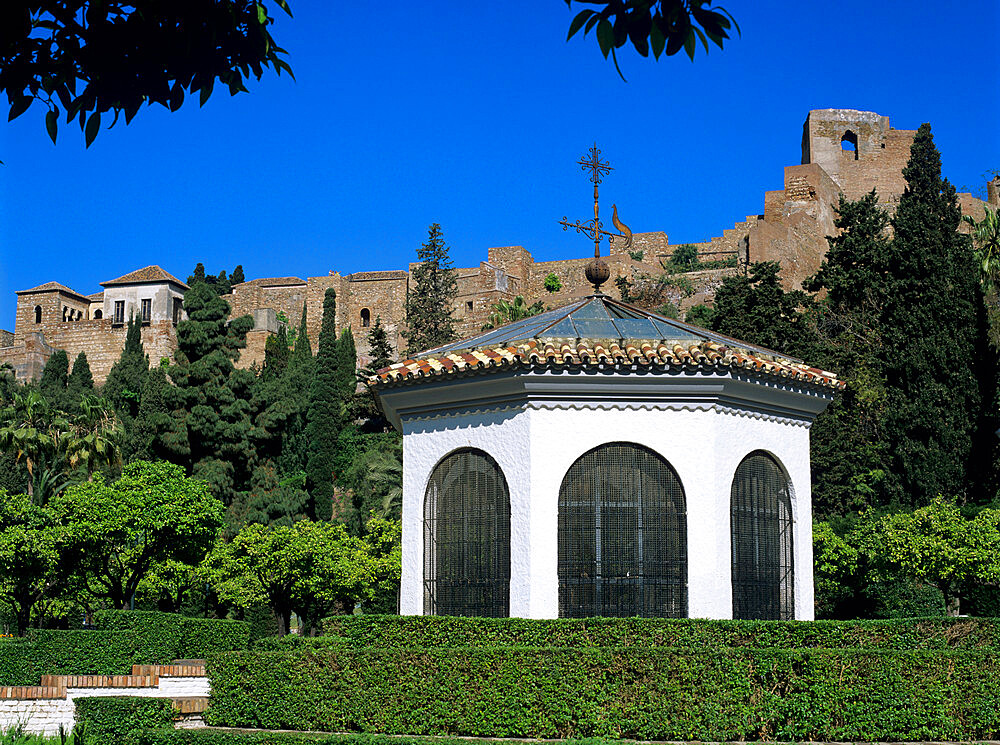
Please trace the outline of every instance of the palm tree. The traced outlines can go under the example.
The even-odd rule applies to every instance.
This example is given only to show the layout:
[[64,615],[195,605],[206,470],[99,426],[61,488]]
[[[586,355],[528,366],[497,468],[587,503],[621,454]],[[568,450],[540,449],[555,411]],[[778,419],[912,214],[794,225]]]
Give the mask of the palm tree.
[[71,423],[71,428],[65,443],[65,451],[70,468],[84,467],[89,477],[100,466],[113,466],[120,463],[121,439],[123,432],[114,409],[108,401],[93,395],[83,395],[80,404],[80,412]]
[[996,289],[997,281],[1000,276],[1000,222],[997,211],[988,206],[984,206],[984,217],[978,221],[968,215],[963,215],[963,221],[970,226],[974,249],[979,260],[985,289]]
[[28,495],[43,503],[49,494],[36,494],[36,481],[49,486],[53,481],[52,475],[45,473],[51,470],[62,454],[65,437],[70,425],[63,412],[54,409],[38,391],[30,390],[23,393],[15,393],[12,404],[0,411],[0,447],[13,452],[17,461],[23,460],[29,474]]
[[487,323],[481,329],[485,331],[533,316],[545,310],[543,303],[537,302],[529,306],[521,295],[517,295],[513,301],[501,300],[493,305]]

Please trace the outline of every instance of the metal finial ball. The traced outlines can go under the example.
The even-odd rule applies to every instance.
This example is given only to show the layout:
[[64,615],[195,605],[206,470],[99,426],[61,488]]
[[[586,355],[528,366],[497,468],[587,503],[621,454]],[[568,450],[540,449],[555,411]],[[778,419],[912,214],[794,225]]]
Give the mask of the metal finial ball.
[[595,291],[600,292],[600,285],[606,282],[610,277],[610,269],[608,264],[600,258],[595,258],[586,265],[585,272],[585,276],[588,282],[594,286]]

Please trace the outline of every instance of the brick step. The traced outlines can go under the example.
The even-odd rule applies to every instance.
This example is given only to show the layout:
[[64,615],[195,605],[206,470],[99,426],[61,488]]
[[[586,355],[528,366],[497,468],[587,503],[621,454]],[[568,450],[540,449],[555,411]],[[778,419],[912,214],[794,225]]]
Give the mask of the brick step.
[[0,686],[0,700],[52,699],[66,699],[66,689],[64,686],[52,685],[42,685],[40,686]]
[[189,665],[205,667],[206,663],[206,659],[201,659],[185,658],[183,659],[176,659],[172,660],[171,664],[176,665]]
[[208,706],[209,697],[205,696],[191,696],[189,697],[178,697],[172,699],[173,708],[178,712],[182,714],[199,714],[205,712]]
[[166,665],[133,665],[132,670],[132,675],[148,675],[174,677],[202,677],[206,674],[204,664],[179,664],[175,663]]
[[86,688],[108,687],[123,688],[157,687],[158,683],[158,676],[153,674],[136,675],[41,675],[41,687]]

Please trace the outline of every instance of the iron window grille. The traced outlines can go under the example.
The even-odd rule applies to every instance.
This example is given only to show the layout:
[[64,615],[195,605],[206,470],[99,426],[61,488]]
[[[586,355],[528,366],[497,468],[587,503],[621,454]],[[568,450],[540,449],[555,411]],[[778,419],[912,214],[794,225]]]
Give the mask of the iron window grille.
[[614,616],[619,617],[687,617],[686,501],[680,480],[668,462],[648,448],[628,443],[613,443],[597,447],[580,457],[569,469],[560,487],[558,509],[559,616],[564,617]]
[[424,513],[424,614],[431,615],[509,617],[510,557],[510,501],[507,483],[497,463],[485,452],[470,449],[455,452],[445,458],[434,469],[425,494]]
[[742,461],[736,471],[731,490],[731,524],[733,619],[749,619],[792,620],[794,616],[794,579],[792,530],[793,526],[789,483],[778,463],[769,455],[757,451]]

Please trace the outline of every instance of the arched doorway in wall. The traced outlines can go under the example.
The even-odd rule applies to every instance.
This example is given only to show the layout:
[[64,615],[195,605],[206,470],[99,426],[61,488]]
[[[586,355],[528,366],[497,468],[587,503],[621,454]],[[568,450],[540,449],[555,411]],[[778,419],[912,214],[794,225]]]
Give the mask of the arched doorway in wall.
[[360,312],[361,327],[365,328],[370,327],[371,323],[371,311],[367,308],[363,308]]
[[794,620],[794,586],[793,527],[790,483],[783,469],[773,457],[759,450],[747,456],[737,468],[731,488],[731,534],[733,619]]
[[681,482],[671,465],[654,451],[635,443],[619,442],[600,445],[582,456],[568,469],[560,488],[558,502],[559,617],[616,616],[687,617],[687,555],[686,502]]
[[446,456],[434,469],[427,487],[424,504],[424,615],[439,615],[505,617],[509,614],[510,561],[510,497],[505,477],[494,459],[481,450],[463,449]]
[[40,305],[36,305],[34,309],[34,323],[39,325],[42,321],[42,309]]

